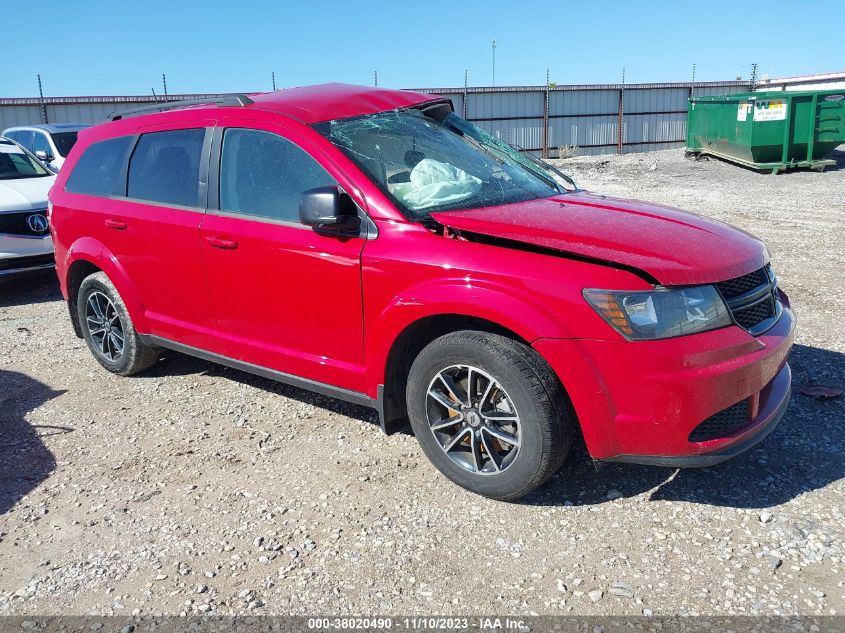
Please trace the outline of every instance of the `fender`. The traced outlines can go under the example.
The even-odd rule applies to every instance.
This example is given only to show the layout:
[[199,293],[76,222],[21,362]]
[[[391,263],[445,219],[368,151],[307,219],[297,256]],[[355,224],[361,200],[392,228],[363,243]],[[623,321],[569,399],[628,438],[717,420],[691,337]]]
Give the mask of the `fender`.
[[64,259],[62,281],[62,285],[66,292],[67,284],[67,275],[73,263],[77,261],[88,261],[102,270],[115,286],[124,303],[137,332],[143,334],[149,332],[145,318],[145,310],[139,299],[139,294],[120,263],[114,255],[100,242],[90,237],[84,237],[77,240],[70,246]]
[[386,379],[385,373],[388,356],[395,341],[407,327],[424,318],[442,315],[457,315],[484,319],[512,331],[529,343],[542,337],[557,338],[572,338],[561,320],[545,307],[512,287],[506,287],[483,280],[474,280],[470,283],[462,278],[440,279],[427,281],[404,290],[385,306],[379,315],[365,324],[366,359],[368,392],[376,398],[378,386],[384,384]]

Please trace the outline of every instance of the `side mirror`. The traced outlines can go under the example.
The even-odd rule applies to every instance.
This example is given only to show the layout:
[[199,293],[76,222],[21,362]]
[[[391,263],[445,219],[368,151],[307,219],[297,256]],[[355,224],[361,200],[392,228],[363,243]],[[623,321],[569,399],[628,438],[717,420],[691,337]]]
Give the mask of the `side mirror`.
[[358,216],[357,208],[351,198],[336,186],[325,186],[304,191],[299,207],[300,219],[302,223],[313,228],[316,232],[328,234],[346,234],[359,231],[361,222]]
[[44,150],[36,150],[35,155],[38,159],[44,162],[49,162],[53,160],[52,154]]

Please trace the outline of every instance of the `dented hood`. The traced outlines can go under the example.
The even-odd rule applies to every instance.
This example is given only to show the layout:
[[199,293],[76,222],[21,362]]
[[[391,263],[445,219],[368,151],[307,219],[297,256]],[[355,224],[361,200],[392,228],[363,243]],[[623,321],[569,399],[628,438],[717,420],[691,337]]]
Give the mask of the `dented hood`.
[[431,214],[439,223],[458,230],[511,240],[639,269],[665,285],[712,283],[744,275],[765,265],[769,257],[762,242],[747,233],[720,222],[676,209],[640,202],[602,196],[580,191],[555,197],[507,205]]

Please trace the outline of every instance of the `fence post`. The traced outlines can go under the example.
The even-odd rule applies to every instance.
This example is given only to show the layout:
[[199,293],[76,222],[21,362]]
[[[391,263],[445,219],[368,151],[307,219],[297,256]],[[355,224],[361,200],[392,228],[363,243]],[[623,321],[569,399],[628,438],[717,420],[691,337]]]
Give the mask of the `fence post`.
[[547,79],[544,94],[544,113],[543,120],[542,153],[542,158],[549,158],[549,100],[550,92],[548,76],[548,69],[547,71]]
[[462,106],[462,118],[465,119],[467,118],[467,110],[468,88],[468,70],[465,69],[465,74],[463,95]]
[[624,91],[625,69],[623,66],[622,78],[622,82],[620,85],[619,94],[618,117],[618,131],[617,154],[621,155],[624,151],[623,143],[624,141]]
[[623,154],[623,136],[624,114],[624,87],[620,86],[619,93],[618,107],[617,138],[617,154]]

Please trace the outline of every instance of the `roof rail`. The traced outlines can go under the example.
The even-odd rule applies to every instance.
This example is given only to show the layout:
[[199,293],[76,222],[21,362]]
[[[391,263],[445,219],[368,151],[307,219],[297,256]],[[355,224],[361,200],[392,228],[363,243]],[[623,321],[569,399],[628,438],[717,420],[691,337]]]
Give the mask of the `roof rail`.
[[228,94],[217,97],[199,98],[162,102],[147,106],[112,112],[106,117],[110,121],[120,120],[127,117],[150,113],[163,111],[196,105],[202,105],[206,104],[224,106],[244,106],[252,104],[254,101],[244,94]]

